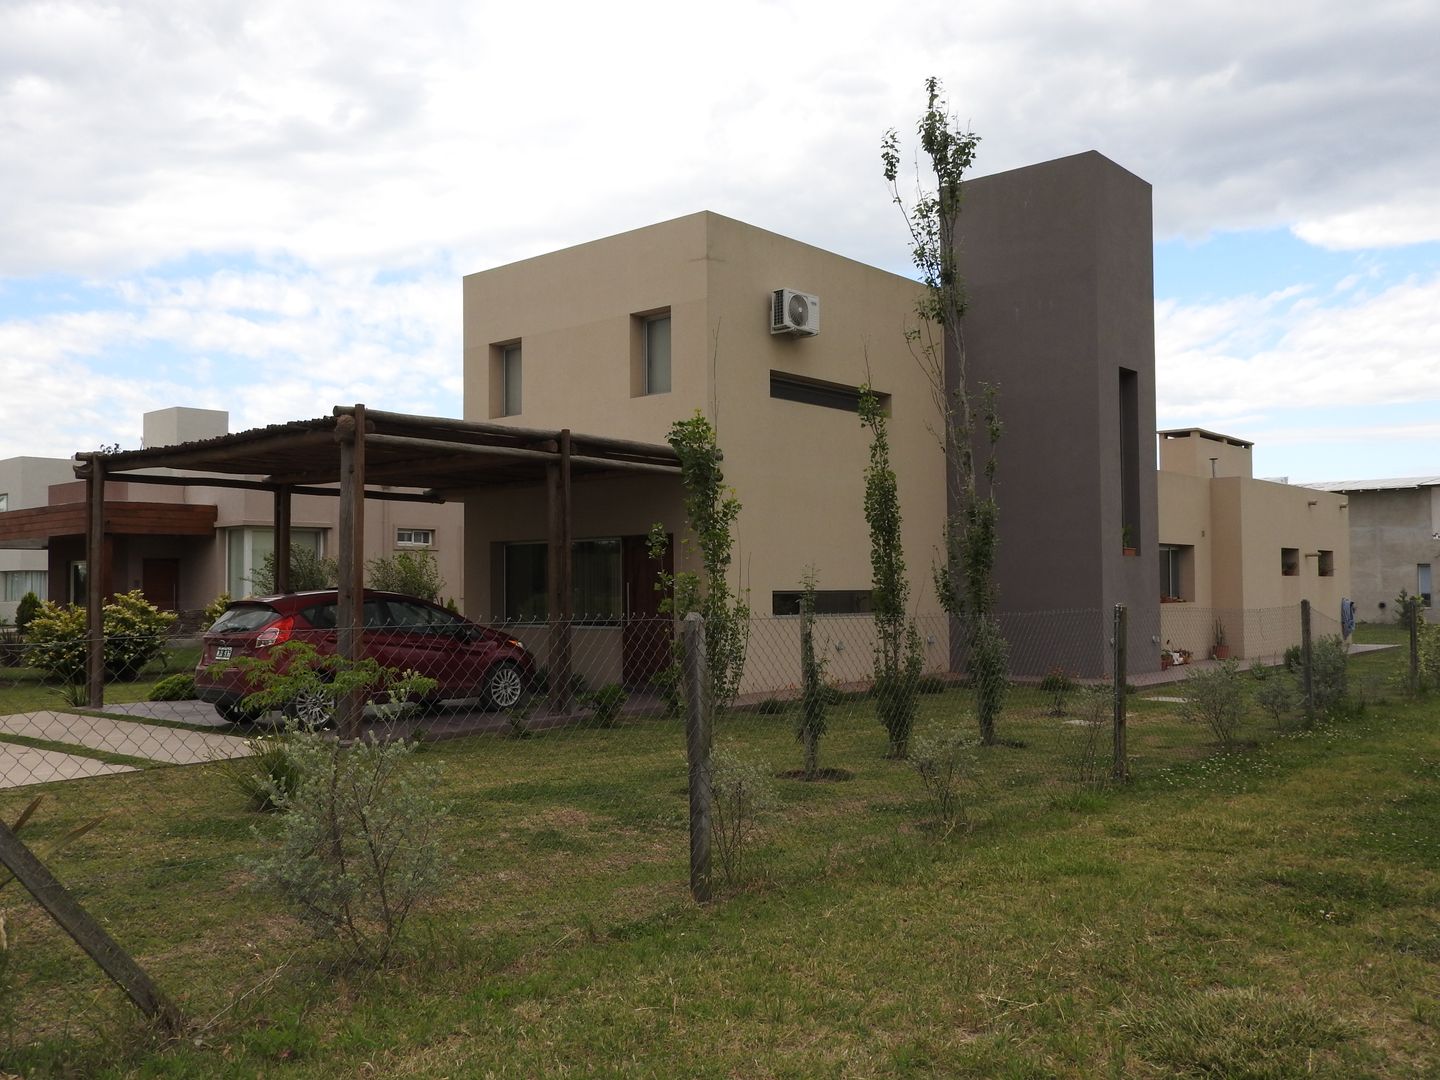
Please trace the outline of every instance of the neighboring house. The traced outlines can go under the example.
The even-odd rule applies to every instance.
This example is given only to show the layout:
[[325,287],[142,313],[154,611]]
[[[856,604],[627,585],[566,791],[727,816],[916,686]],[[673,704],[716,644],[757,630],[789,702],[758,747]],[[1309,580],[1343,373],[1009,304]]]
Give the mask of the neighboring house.
[[1201,658],[1212,652],[1215,620],[1221,621],[1233,656],[1270,657],[1299,642],[1299,623],[1294,609],[1307,598],[1316,617],[1315,633],[1332,632],[1341,619],[1341,600],[1350,597],[1351,541],[1346,496],[1253,478],[1252,442],[1195,428],[1159,431],[1159,591],[1166,602],[1161,607],[1162,639]]
[[[872,576],[862,480],[870,440],[857,416],[858,387],[869,381],[887,403],[914,609],[923,621],[931,668],[955,664],[931,579],[941,553],[949,488],[939,405],[905,335],[916,327],[916,282],[706,211],[472,275],[464,280],[465,417],[533,428],[562,428],[653,443],[663,442],[672,423],[700,411],[717,424],[726,478],[742,501],[735,569],[757,615],[793,615],[805,568],[817,570],[820,611],[835,614],[867,612]],[[1158,625],[1154,464],[1140,448],[1155,426],[1150,186],[1096,153],[1088,153],[968,182],[961,243],[970,301],[966,327],[971,378],[997,384],[1006,431],[1000,450],[999,602],[1009,631],[1028,642],[1010,655],[1016,668],[1043,671],[1059,660],[1087,675],[1106,669],[1109,610],[1122,601],[1135,611],[1132,637],[1149,645]],[[591,680],[639,682],[649,670],[640,630],[654,614],[656,566],[645,556],[644,537],[655,521],[677,536],[685,521],[675,478],[615,477],[575,485],[575,610],[592,622],[576,662]],[[546,616],[545,501],[519,489],[475,494],[466,503],[466,596],[471,615],[538,622]],[[819,300],[819,334],[773,333],[776,292],[788,289]],[[870,667],[869,647],[832,659],[832,678],[862,677]],[[1131,653],[1135,671],[1159,666],[1156,647]],[[775,678],[752,664],[749,687]],[[765,631],[795,637],[793,624],[771,623]]]
[[1440,476],[1316,483],[1308,486],[1314,489],[1339,493],[1348,498],[1353,585],[1360,620],[1385,622],[1395,616],[1395,600],[1401,591],[1421,596],[1427,605],[1434,605],[1434,569],[1440,562]]
[[[159,608],[178,611],[201,609],[223,592],[237,597],[250,592],[250,577],[273,550],[273,498],[267,493],[207,485],[202,475],[174,472],[192,481],[171,487],[109,480],[105,486],[108,564],[104,569],[107,593],[139,589]],[[0,512],[0,558],[27,557],[43,570],[40,596],[59,602],[83,602],[85,595],[85,483],[75,479],[71,460],[13,458],[13,462],[46,464],[43,471],[32,465],[27,471],[48,481],[25,488],[27,505]],[[429,550],[435,555],[449,595],[462,602],[462,508],[457,504],[370,502],[366,506],[366,558],[403,550]],[[176,407],[144,414],[144,447],[193,445],[228,433],[227,412]],[[339,500],[323,496],[296,495],[292,504],[292,544],[312,546],[320,555],[333,554]],[[12,462],[0,462],[2,483]]]
[[[46,505],[50,485],[74,479],[70,460],[35,457],[17,457],[0,461],[0,514]],[[0,549],[0,621],[13,623],[18,603],[29,591],[43,599],[49,595],[49,561],[42,543],[37,540],[18,547]]]

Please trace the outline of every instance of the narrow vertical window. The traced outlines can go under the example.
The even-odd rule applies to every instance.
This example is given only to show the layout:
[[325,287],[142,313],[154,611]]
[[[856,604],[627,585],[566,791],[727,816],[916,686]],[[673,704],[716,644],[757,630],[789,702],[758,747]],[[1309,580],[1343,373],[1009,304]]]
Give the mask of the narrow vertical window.
[[521,347],[519,343],[503,347],[502,358],[503,409],[502,415],[507,416],[519,415],[521,411],[522,395],[522,364]]
[[1142,550],[1146,541],[1141,534],[1140,507],[1140,466],[1139,397],[1138,375],[1134,370],[1119,368],[1119,448],[1122,547]]
[[645,326],[645,394],[669,393],[671,389],[671,319],[668,314],[646,320]]

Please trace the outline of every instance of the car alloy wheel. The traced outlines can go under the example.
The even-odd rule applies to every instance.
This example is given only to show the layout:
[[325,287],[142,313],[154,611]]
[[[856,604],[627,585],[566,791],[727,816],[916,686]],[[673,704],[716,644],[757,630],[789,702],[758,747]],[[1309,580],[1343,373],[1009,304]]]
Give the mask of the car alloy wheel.
[[486,699],[491,708],[498,709],[507,709],[516,705],[524,694],[524,681],[518,668],[512,663],[502,663],[492,670],[486,681]]

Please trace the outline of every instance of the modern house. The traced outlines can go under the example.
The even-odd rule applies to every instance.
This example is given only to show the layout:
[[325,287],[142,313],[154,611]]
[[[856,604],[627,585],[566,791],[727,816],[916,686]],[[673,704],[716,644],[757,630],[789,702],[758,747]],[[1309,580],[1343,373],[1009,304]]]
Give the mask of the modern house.
[[1395,616],[1395,600],[1401,591],[1421,596],[1427,605],[1434,604],[1433,569],[1440,560],[1440,476],[1316,483],[1308,486],[1315,490],[1338,493],[1348,499],[1353,586],[1360,620],[1385,621]]
[[[167,611],[200,610],[222,593],[241,596],[251,592],[250,577],[274,549],[273,500],[267,493],[206,484],[205,477],[170,469],[172,481],[162,485],[114,480],[105,484],[106,564],[102,570],[105,594],[139,588],[153,604]],[[25,558],[36,564],[15,581],[56,602],[84,602],[87,591],[85,482],[76,479],[73,460],[19,458],[0,463],[0,482],[14,474],[28,478],[0,517],[0,558]],[[461,601],[461,508],[456,504],[367,502],[367,559],[402,550],[427,550],[434,554],[450,595]],[[200,445],[227,435],[227,412],[175,407],[144,414],[144,447],[151,448]],[[308,545],[321,555],[334,553],[339,501],[329,496],[297,494],[292,500],[291,545]],[[13,589],[7,572],[6,595]]]
[[1315,633],[1332,631],[1341,621],[1341,602],[1350,596],[1351,546],[1348,497],[1311,488],[1253,478],[1251,442],[1197,428],[1159,431],[1159,537],[1162,640],[1199,658],[1212,654],[1218,624],[1224,628],[1226,646],[1237,657],[1273,657],[1299,641],[1300,629],[1296,611],[1301,600],[1309,600],[1316,620]]
[[[868,381],[886,404],[904,514],[904,550],[915,581],[916,610],[927,624],[931,667],[947,665],[946,627],[928,581],[944,526],[945,458],[929,384],[910,354],[905,332],[916,323],[917,286],[913,281],[713,213],[702,212],[465,277],[464,282],[465,418],[532,428],[568,428],[648,444],[663,443],[673,423],[701,412],[717,427],[727,481],[740,498],[736,569],[756,614],[793,613],[807,566],[817,572],[821,611],[838,615],[868,611],[871,577],[862,483],[870,440],[858,417],[859,388]],[[656,564],[647,556],[645,536],[657,522],[673,537],[683,536],[685,519],[677,476],[596,476],[573,484],[574,612],[587,625],[576,632],[575,665],[590,681],[642,682],[667,660],[657,630]],[[472,616],[539,623],[547,613],[546,505],[533,487],[514,486],[466,496],[466,606]],[[868,643],[855,640],[835,662],[835,677],[862,677],[871,663]],[[672,556],[678,569],[695,569],[697,558],[684,544]],[[745,688],[755,689],[774,676],[752,665]],[[785,623],[775,631],[794,638],[798,656],[798,627]],[[539,625],[527,642],[545,655]]]
[[[74,479],[70,460],[23,456],[0,461],[0,514],[48,504],[50,486]],[[0,547],[0,622],[13,622],[19,601],[30,591],[43,598],[49,595],[49,562],[43,541],[37,538],[13,547]]]
[[[868,611],[871,577],[862,477],[870,441],[857,416],[859,387],[868,382],[885,402],[904,518],[904,549],[932,669],[957,663],[930,579],[941,553],[950,482],[939,403],[906,335],[917,328],[916,282],[707,211],[467,276],[464,281],[465,417],[531,428],[564,427],[648,443],[663,442],[672,423],[700,411],[717,426],[726,476],[744,505],[738,524],[739,577],[757,614],[792,615],[806,567],[817,570],[821,612],[836,615]],[[966,328],[971,378],[997,385],[1006,431],[1001,447],[999,604],[1011,635],[1027,636],[1028,648],[1012,650],[1013,665],[1042,672],[1058,660],[1087,675],[1106,670],[1110,610],[1119,602],[1131,607],[1134,670],[1159,666],[1154,459],[1141,451],[1155,425],[1150,187],[1099,154],[1087,153],[968,182],[960,243],[970,299]],[[654,522],[680,536],[684,515],[675,477],[603,477],[575,487],[575,611],[590,616],[589,644],[577,646],[577,664],[591,656],[590,678],[637,681],[647,665],[626,629],[654,616],[656,567],[645,556],[644,537]],[[524,621],[546,616],[545,502],[519,486],[466,497],[466,600],[471,614]],[[832,676],[863,677],[871,649],[862,641],[832,660]],[[694,568],[682,547],[677,565]]]

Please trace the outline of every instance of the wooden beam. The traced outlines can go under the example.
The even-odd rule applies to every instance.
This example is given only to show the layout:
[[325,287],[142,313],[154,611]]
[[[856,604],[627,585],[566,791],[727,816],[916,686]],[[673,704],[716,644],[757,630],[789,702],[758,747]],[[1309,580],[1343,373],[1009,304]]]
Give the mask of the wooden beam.
[[282,594],[290,592],[291,566],[291,498],[290,489],[282,486],[274,490],[274,510],[275,592]]
[[103,708],[105,680],[103,614],[105,572],[102,567],[105,553],[104,534],[104,496],[106,469],[102,457],[96,456],[91,459],[90,475],[86,479],[87,511],[86,534],[87,628],[87,702],[90,708]]
[[4,822],[0,820],[0,861],[29,892],[47,913],[126,994],[141,1011],[157,1022],[168,1035],[177,1036],[183,1033],[184,1025],[181,1015],[139,965],[76,900]]
[[[341,491],[339,511],[339,572],[337,596],[337,646],[340,657],[352,662],[359,659],[363,642],[363,592],[355,588],[355,567],[363,562],[364,473],[363,443],[353,436],[353,423],[350,440],[341,442],[339,447]],[[336,701],[336,723],[340,738],[351,740],[358,738],[362,704],[357,693],[349,693]]]
[[111,473],[152,467],[175,468],[189,468],[211,466],[218,472],[253,473],[267,471],[254,467],[254,458],[266,455],[290,455],[299,450],[334,445],[334,430],[328,426],[323,430],[288,433],[270,433],[258,432],[251,438],[243,438],[247,433],[224,437],[223,443],[187,448],[183,446],[125,452],[111,457],[107,467]]
[[[423,455],[465,455],[483,458],[512,460],[538,463],[555,459],[555,452],[521,447],[489,445],[412,437],[379,434],[367,437],[367,442],[378,449],[394,448],[415,450]],[[656,471],[679,472],[678,462],[668,461],[656,455],[651,455],[651,460],[642,462],[622,458],[572,453],[573,459],[580,464],[610,468],[617,467],[637,466]]]
[[[161,486],[191,487],[233,489],[273,492],[282,487],[288,487],[293,495],[339,497],[339,487],[298,486],[283,477],[271,478],[264,480],[250,480],[219,476],[182,476],[127,473],[123,482],[129,484],[138,483]],[[411,491],[403,492],[384,492],[373,489],[367,490],[367,498],[397,501],[436,502],[438,498],[428,493]]]

